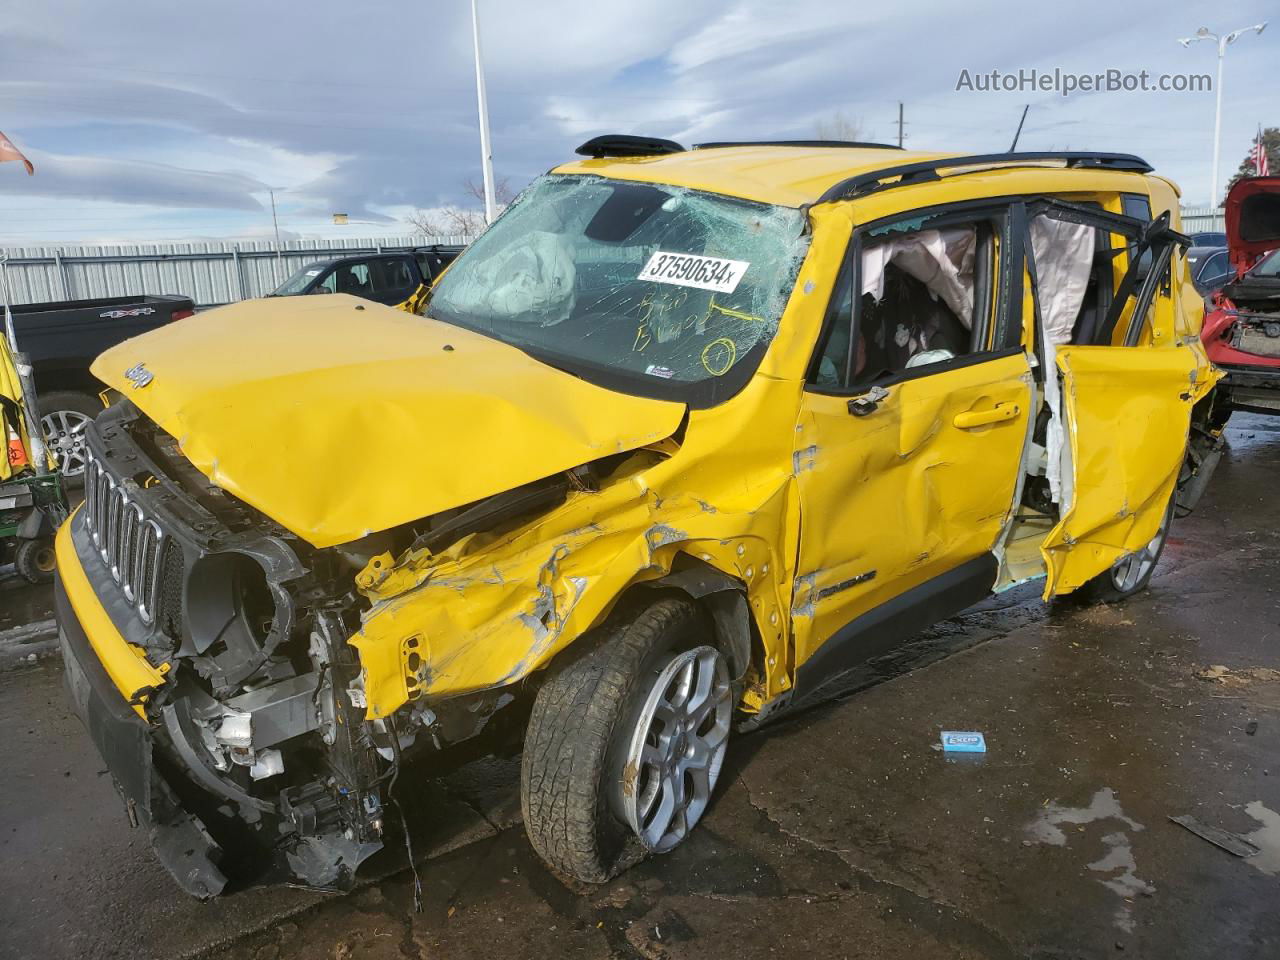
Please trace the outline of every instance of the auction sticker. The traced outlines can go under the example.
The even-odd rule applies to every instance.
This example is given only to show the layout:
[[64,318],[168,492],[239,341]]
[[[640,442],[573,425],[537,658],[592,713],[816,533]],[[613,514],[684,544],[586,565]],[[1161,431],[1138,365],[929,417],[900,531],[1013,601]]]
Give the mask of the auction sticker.
[[651,257],[639,275],[638,279],[727,293],[733,292],[748,268],[749,262],[705,256],[656,251]]

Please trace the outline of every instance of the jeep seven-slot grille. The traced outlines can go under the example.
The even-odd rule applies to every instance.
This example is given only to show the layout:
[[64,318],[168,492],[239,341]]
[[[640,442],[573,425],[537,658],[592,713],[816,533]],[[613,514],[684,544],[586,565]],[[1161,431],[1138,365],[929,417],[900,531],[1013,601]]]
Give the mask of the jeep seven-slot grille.
[[164,533],[155,521],[147,517],[139,504],[131,500],[120,484],[90,453],[86,458],[85,485],[86,524],[95,547],[125,597],[136,609],[143,622],[150,624],[154,621],[161,578],[161,557],[165,544]]

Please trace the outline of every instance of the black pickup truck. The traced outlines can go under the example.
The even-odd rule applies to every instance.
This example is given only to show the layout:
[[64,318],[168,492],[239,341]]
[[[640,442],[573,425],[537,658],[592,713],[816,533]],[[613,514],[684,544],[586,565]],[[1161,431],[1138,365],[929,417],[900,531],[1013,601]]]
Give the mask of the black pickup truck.
[[177,295],[146,295],[15,305],[11,307],[18,344],[32,364],[42,422],[52,452],[58,459],[65,482],[76,486],[84,472],[83,431],[85,424],[103,409],[97,394],[105,387],[89,373],[89,364],[103,351],[120,342],[195,313],[192,299]]
[[435,245],[373,254],[360,254],[317,261],[303,266],[275,290],[270,296],[289,296],[344,293],[371,300],[411,312],[416,312],[434,281],[462,250],[461,246]]

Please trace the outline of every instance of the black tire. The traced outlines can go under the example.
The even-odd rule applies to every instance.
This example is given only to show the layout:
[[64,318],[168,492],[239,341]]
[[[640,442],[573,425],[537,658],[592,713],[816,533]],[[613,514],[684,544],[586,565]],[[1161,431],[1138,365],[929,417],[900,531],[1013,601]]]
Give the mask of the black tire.
[[14,552],[14,563],[17,573],[33,584],[48,583],[54,578],[54,546],[52,538],[40,538],[33,540],[20,540]]
[[83,417],[93,420],[104,409],[100,399],[78,391],[60,390],[39,395],[38,402],[41,418],[46,424],[46,437],[51,446],[51,451],[59,462],[64,488],[79,489],[83,484],[83,461],[78,459],[69,472],[63,469],[62,458],[55,447],[63,437],[49,438],[47,426],[51,417],[56,419],[59,413],[64,413],[72,418]]
[[535,851],[555,872],[586,883],[604,883],[640,860],[645,853],[638,839],[609,806],[610,771],[616,762],[615,776],[621,778],[621,765],[617,758],[619,743],[628,737],[656,670],[675,652],[707,642],[713,630],[693,601],[679,596],[662,596],[646,605],[631,605],[614,613],[593,635],[577,641],[585,648],[557,667],[538,692],[528,724],[522,761],[521,798],[526,832]]
[[[1174,515],[1177,494],[1166,508],[1157,537],[1141,553],[1127,555],[1107,570],[1087,582],[1078,592],[1083,601],[1094,603],[1113,603],[1125,600],[1145,590],[1149,584],[1163,552]],[[1128,560],[1141,557],[1143,553],[1149,553],[1149,565],[1145,565],[1145,570],[1130,583],[1123,583],[1116,571]],[[1132,562],[1141,562],[1138,558]]]

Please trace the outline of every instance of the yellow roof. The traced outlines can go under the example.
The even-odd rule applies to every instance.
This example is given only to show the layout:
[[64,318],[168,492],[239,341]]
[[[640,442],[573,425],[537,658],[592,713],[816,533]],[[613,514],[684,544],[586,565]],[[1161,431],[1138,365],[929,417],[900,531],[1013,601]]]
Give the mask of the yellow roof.
[[694,150],[656,156],[575,160],[554,168],[554,173],[593,174],[634,181],[675,185],[769,203],[795,207],[816,201],[830,187],[851,176],[911,163],[966,155],[947,152],[918,152],[879,148],[807,147],[758,144]]

